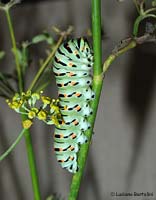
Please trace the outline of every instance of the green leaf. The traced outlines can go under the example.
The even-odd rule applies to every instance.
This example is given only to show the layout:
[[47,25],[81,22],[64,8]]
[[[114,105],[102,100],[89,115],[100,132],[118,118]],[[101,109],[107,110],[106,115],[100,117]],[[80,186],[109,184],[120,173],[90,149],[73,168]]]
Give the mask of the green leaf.
[[[22,53],[20,49],[18,48],[17,47],[17,51],[18,59],[21,66],[22,58]],[[13,51],[13,50],[12,49],[12,51]]]
[[24,42],[22,45],[22,58],[21,62],[22,60],[23,74],[25,74],[25,72],[31,61],[30,59],[28,46],[26,45],[25,44]]
[[4,51],[0,51],[0,60],[4,58],[5,54],[5,52]]
[[28,42],[23,42],[21,48],[17,48],[17,53],[19,61],[20,67],[21,65],[23,75],[25,74],[26,70],[29,65],[31,60],[30,61],[29,52],[29,48],[28,50],[29,45]]
[[37,44],[38,43],[46,40],[46,37],[43,35],[38,35],[36,36],[32,39],[32,43],[35,44]]
[[52,37],[49,33],[45,32],[42,34],[40,34],[36,36],[32,39],[32,44],[35,44],[45,41],[50,45],[52,45],[54,41]]

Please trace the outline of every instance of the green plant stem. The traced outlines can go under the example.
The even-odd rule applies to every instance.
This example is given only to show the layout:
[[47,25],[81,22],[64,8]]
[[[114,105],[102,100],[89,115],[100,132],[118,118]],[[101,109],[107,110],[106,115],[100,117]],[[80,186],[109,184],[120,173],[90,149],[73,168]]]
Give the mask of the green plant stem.
[[[28,157],[29,165],[30,168],[29,168],[32,181],[33,190],[34,194],[34,200],[41,200],[41,196],[39,188],[39,181],[37,171],[36,165],[35,156],[32,144],[32,139],[30,133],[30,132],[27,128],[24,135],[25,136],[25,140],[27,152]],[[22,115],[22,119],[23,121],[27,119],[27,116],[26,115]]]
[[[33,190],[34,194],[34,199],[37,200],[41,200],[41,197],[39,187],[39,183],[37,171],[35,159],[35,155],[33,149],[31,135],[29,130],[27,128],[24,133],[25,140],[27,153],[29,164],[29,168],[32,181]],[[9,11],[9,7],[6,7],[5,11],[7,19],[9,29],[12,43],[13,48],[13,52],[15,57],[16,68],[18,76],[19,88],[20,93],[22,93],[24,89],[23,77],[22,75],[21,68],[19,63],[17,51],[16,42],[15,36],[11,19]],[[27,119],[28,118],[24,115],[21,115],[23,121]]]
[[91,141],[94,124],[95,120],[101,92],[103,79],[101,73],[102,75],[102,64],[101,57],[102,53],[101,42],[101,1],[99,0],[92,0],[92,26],[93,40],[94,60],[94,66],[93,89],[95,93],[95,99],[91,105],[94,114],[89,118],[89,122],[91,123],[91,128],[90,130],[86,132],[87,138],[88,136],[88,142],[81,147],[80,150],[78,158],[79,170],[77,173],[73,175],[70,191],[69,195],[68,200],[76,200],[77,198],[80,187],[81,181],[83,174],[87,157]]
[[22,138],[26,130],[27,129],[23,129],[20,134],[19,134],[17,138],[14,142],[8,149],[8,150],[4,152],[6,153],[3,153],[0,157],[0,161],[1,161],[9,155],[10,152],[11,154],[11,152],[16,146],[18,144]]
[[46,89],[47,87],[51,82],[50,79],[49,81],[43,84],[39,87],[38,86],[36,90],[35,88],[35,92],[38,93],[41,91],[44,91],[45,87]]
[[12,43],[13,51],[13,52],[15,59],[17,73],[19,84],[19,88],[20,94],[23,90],[23,79],[21,69],[18,58],[17,49],[15,37],[14,31],[10,15],[9,7],[5,9],[6,16],[8,24],[10,34]]
[[9,94],[11,94],[7,87],[6,86],[6,85],[0,82],[0,91],[5,95],[9,97],[11,97],[11,95]]
[[56,51],[62,42],[64,37],[64,35],[61,35],[58,41],[53,50],[49,55],[45,61],[40,68],[38,72],[32,82],[29,88],[27,89],[31,91],[41,76],[46,68],[53,57]]
[[145,34],[145,35],[135,38],[131,38],[129,41],[129,43],[120,49],[118,51],[114,52],[108,56],[108,57],[105,61],[103,65],[103,74],[105,75],[108,70],[110,66],[116,58],[125,53],[131,49],[135,48],[138,44],[142,44],[146,42],[150,41],[151,37],[150,34]]
[[141,22],[142,21],[147,18],[152,17],[150,18],[155,18],[156,20],[156,15],[152,14],[146,14],[148,15],[145,15],[141,16],[143,15],[138,16],[134,23],[133,34],[134,38],[135,37],[138,35],[139,27],[139,26]]
[[147,9],[149,10],[145,11],[145,14],[149,14],[148,13],[156,11],[156,8],[150,8],[152,9]]
[[133,0],[133,2],[139,14],[140,14],[140,10],[136,0]]
[[13,92],[10,88],[9,86],[8,88],[8,86],[5,82],[0,80],[0,84],[3,89],[7,92],[9,93],[7,94],[13,94]]
[[140,15],[144,15],[144,5],[145,1],[142,1],[140,4]]
[[105,61],[103,65],[103,73],[105,74],[112,63],[116,58],[129,50],[135,47],[136,47],[137,43],[135,40],[131,40],[129,44],[120,50],[115,53],[113,53],[110,55],[109,56]]
[[0,75],[0,80],[4,85],[5,83],[5,86],[11,91],[9,92],[15,93],[15,92],[14,88],[13,88],[5,77],[1,72]]

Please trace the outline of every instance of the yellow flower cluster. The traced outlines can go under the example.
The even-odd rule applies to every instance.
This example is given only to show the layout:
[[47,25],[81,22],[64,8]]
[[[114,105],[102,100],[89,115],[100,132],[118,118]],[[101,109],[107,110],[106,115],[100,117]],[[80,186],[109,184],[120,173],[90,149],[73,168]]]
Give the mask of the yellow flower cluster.
[[59,108],[59,99],[51,99],[50,97],[41,95],[43,94],[42,90],[40,93],[31,93],[31,91],[29,91],[25,93],[23,92],[20,96],[17,92],[11,100],[6,100],[7,103],[9,107],[19,113],[21,113],[27,115],[28,119],[23,122],[23,126],[24,128],[28,128],[32,125],[32,121],[34,118],[38,118],[38,119],[43,121],[47,124],[49,125],[54,124],[58,126],[59,126],[59,120],[63,119],[62,118]]

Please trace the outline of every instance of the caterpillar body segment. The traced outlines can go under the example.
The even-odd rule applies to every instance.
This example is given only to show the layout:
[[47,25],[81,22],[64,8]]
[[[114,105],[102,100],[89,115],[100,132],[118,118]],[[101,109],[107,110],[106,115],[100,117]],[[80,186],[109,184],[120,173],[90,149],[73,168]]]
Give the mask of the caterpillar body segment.
[[92,83],[92,78],[90,77],[84,77],[79,80],[78,79],[77,77],[74,77],[69,80],[69,78],[62,78],[65,80],[63,80],[64,82],[62,83],[62,79],[58,78],[56,82],[58,87],[58,88],[62,88],[62,89],[66,90],[66,88],[71,88],[69,87],[73,88],[74,87],[75,89],[83,87],[87,85],[90,86]]
[[82,70],[83,71],[72,71],[72,72],[69,70],[63,69],[60,67],[57,68],[53,67],[53,72],[54,70],[55,77],[57,77],[57,79],[64,78],[62,77],[70,78],[79,77],[80,78],[85,77],[90,75],[90,73],[88,70],[87,72]]
[[74,90],[73,92],[73,88],[69,88],[65,90],[61,88],[59,90],[59,97],[61,100],[70,101],[75,101],[73,100],[80,101],[85,101],[83,102],[89,101],[93,99],[94,99],[95,96],[94,93],[90,87],[86,88],[82,87],[80,88],[78,89],[80,90]]
[[64,115],[68,115],[69,113],[70,117],[72,115],[78,115],[87,117],[88,116],[92,114],[92,109],[90,107],[88,102],[84,102],[82,101],[76,104],[75,102],[65,101],[66,102],[62,101],[60,103],[60,107],[61,113]]

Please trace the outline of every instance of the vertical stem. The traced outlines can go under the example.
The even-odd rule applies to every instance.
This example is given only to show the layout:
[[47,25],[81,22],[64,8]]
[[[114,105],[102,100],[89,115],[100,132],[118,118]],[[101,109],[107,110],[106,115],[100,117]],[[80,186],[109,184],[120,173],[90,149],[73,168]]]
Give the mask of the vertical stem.
[[102,76],[102,62],[101,58],[102,56],[101,37],[101,0],[92,0],[92,26],[93,40],[94,60],[94,66],[93,73],[94,71],[93,82],[93,89],[95,93],[95,99],[92,103],[91,106],[93,110],[93,115],[89,118],[89,122],[90,122],[92,127],[88,132],[87,130],[86,134],[88,138],[88,142],[85,144],[83,144],[80,150],[78,158],[79,170],[73,177],[70,189],[68,200],[76,200],[77,198],[80,187],[81,181],[83,175],[87,157],[92,136],[93,129],[97,111],[98,106],[101,92],[103,79]]
[[102,72],[102,54],[101,37],[101,1],[99,0],[92,0],[92,28],[93,40],[93,44],[94,60],[94,67],[93,71],[94,73],[94,77],[97,76],[99,76]]
[[[35,159],[35,155],[33,150],[32,141],[30,133],[31,132],[27,129],[24,134],[25,138],[26,147],[29,164],[29,168],[32,181],[33,190],[34,194],[34,200],[41,200],[41,197],[39,187],[39,183],[37,171]],[[24,89],[24,85],[23,80],[21,69],[19,62],[17,51],[16,41],[13,27],[10,15],[9,8],[6,8],[5,11],[8,24],[10,34],[13,48],[13,51],[15,59],[16,68],[18,76],[19,88],[20,93],[22,93]],[[27,119],[25,115],[20,115],[22,116],[22,120],[26,120]]]
[[102,88],[103,81],[103,77],[102,60],[102,53],[101,34],[101,0],[92,0],[92,25],[93,43],[94,60],[93,75],[93,90],[95,93],[95,99],[92,104],[93,112],[93,116],[91,116],[91,119],[90,119],[94,127],[94,124],[98,107],[99,102]]
[[16,43],[15,36],[12,23],[10,15],[9,8],[5,9],[6,16],[8,24],[10,34],[12,43],[14,58],[15,56],[15,61],[18,78],[19,84],[19,88],[20,94],[23,90],[23,79],[21,69],[18,58],[17,52],[17,48]]
[[[29,164],[29,168],[32,181],[33,190],[34,194],[34,200],[41,200],[41,196],[39,186],[39,181],[37,171],[36,165],[35,156],[32,144],[32,139],[30,133],[31,132],[27,129],[26,129],[25,133],[24,137],[25,135],[25,141],[26,145],[27,153]],[[28,118],[24,115],[22,115],[22,119],[23,121],[27,119]]]

